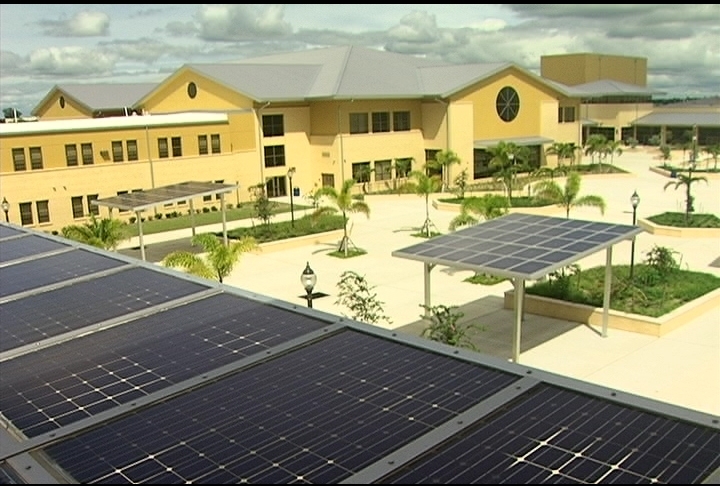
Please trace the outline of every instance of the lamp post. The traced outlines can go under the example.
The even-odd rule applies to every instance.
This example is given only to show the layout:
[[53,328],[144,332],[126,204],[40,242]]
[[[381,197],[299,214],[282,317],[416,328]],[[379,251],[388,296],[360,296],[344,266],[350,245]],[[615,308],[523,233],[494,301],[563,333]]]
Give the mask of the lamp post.
[[5,197],[3,197],[3,199],[1,203],[0,204],[5,215],[5,219],[6,223],[9,223],[9,211],[10,205],[9,203]]
[[[637,210],[640,200],[640,198],[636,191],[634,191],[630,199],[633,210],[633,218],[632,223],[634,227],[637,221],[636,216]],[[632,280],[633,277],[634,263],[635,239],[634,236],[631,243],[631,250],[630,273],[630,279]]]
[[292,181],[296,171],[296,167],[292,167],[288,169],[287,174],[289,180],[290,192],[290,199],[291,221],[291,227],[294,227],[294,213],[293,194],[294,190]]
[[309,262],[307,262],[306,266],[301,275],[301,282],[307,294],[306,296],[308,308],[312,308],[312,295],[314,287],[317,281],[317,277],[314,272],[309,265]]

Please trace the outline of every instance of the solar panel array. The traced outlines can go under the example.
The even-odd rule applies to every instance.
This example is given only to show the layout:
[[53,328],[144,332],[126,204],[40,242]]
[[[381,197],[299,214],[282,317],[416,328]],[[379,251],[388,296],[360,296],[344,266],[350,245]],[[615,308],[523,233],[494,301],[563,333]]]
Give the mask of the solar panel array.
[[642,229],[635,226],[516,213],[507,215],[447,234],[392,252],[393,256],[462,268],[513,278],[537,279],[586,256],[641,233]]
[[180,183],[109,197],[96,200],[96,204],[103,206],[128,210],[138,210],[150,208],[160,205],[197,197],[226,193],[230,192],[239,186],[230,184],[196,181],[188,181]]
[[34,258],[21,254],[0,266],[0,277],[11,284],[0,295],[0,414],[0,484],[28,482],[208,484],[231,483],[336,483],[627,482],[694,483],[720,478],[720,426],[716,417],[609,390],[350,320],[252,294],[117,255],[20,228],[0,225],[0,254],[15,239],[38,238],[65,248],[58,252],[36,241]]

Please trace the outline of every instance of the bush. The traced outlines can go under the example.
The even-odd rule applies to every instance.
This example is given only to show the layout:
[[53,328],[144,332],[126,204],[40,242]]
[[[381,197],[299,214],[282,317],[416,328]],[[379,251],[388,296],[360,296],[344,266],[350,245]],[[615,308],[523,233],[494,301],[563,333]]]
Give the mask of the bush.
[[351,318],[370,324],[378,324],[385,321],[388,324],[392,324],[391,319],[385,315],[383,308],[384,302],[380,301],[374,291],[375,287],[370,285],[364,277],[353,271],[346,271],[341,274],[341,278],[337,285],[339,290],[335,305],[342,305],[348,308],[351,312]]
[[135,216],[131,216],[133,217],[130,217],[128,221],[129,221],[129,224],[133,224],[136,223],[137,219]]
[[228,236],[234,238],[241,238],[245,236],[252,236],[260,243],[280,240],[295,237],[326,232],[343,228],[344,222],[341,215],[328,214],[315,219],[310,215],[296,219],[294,227],[290,221],[285,221],[273,223],[258,225],[254,227],[248,227],[238,228],[228,231]]
[[481,330],[480,327],[470,324],[463,326],[457,323],[465,314],[457,310],[457,306],[448,306],[444,305],[428,306],[421,304],[420,306],[428,312],[430,316],[421,315],[422,318],[430,321],[430,325],[422,331],[421,336],[439,342],[453,346],[469,348],[475,350],[477,349],[471,340],[470,331],[473,329]]
[[202,210],[203,213],[209,213],[210,211],[211,210],[207,207],[203,207]]

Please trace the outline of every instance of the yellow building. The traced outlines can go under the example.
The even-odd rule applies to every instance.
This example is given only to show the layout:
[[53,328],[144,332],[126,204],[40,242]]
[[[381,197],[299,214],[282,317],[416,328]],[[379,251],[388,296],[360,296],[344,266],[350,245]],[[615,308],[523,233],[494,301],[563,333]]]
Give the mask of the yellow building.
[[[412,159],[411,169],[419,169],[440,150],[453,150],[463,162],[450,168],[449,181],[466,169],[470,182],[490,175],[488,151],[502,141],[528,147],[532,166],[557,164],[556,156],[546,156],[546,149],[554,143],[573,143],[581,147],[584,134],[581,101],[603,95],[605,88],[572,87],[534,74],[512,63],[471,64],[457,65],[359,47],[338,47],[272,55],[230,63],[186,64],[157,85],[81,85],[55,86],[33,111],[38,122],[0,124],[0,195],[10,203],[10,222],[52,231],[84,220],[98,208],[89,201],[126,192],[139,191],[190,180],[221,181],[241,186],[227,202],[248,201],[248,187],[265,182],[270,198],[289,195],[287,171],[294,166],[293,186],[301,195],[323,185],[339,187],[343,180],[367,178],[370,191],[392,187],[394,180],[408,175],[397,171],[396,161]],[[193,203],[195,209],[218,204],[208,196]],[[188,202],[173,203],[166,211],[188,211]]]

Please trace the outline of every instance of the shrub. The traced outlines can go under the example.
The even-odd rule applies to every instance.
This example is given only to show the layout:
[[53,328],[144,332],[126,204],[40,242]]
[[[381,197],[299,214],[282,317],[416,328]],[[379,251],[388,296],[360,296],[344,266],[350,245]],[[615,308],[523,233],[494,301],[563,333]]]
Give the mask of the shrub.
[[390,318],[385,315],[383,308],[384,302],[380,301],[374,291],[375,287],[370,285],[367,281],[365,277],[353,271],[346,271],[341,274],[341,278],[337,285],[339,289],[338,297],[335,303],[347,307],[351,312],[351,317],[360,321],[371,324],[379,324],[382,320],[388,324],[392,324]]
[[210,211],[211,210],[207,207],[203,207],[202,210],[203,213],[209,213]]
[[137,219],[135,216],[131,216],[133,217],[130,217],[128,221],[129,221],[130,224],[132,224],[136,223]]
[[422,318],[430,321],[430,324],[422,331],[421,336],[439,342],[453,346],[469,348],[475,350],[476,346],[472,343],[469,331],[473,329],[481,330],[481,327],[470,324],[463,326],[457,323],[465,314],[457,310],[457,306],[450,306],[442,305],[428,306],[421,304],[420,306],[428,312],[430,316],[421,315]]

